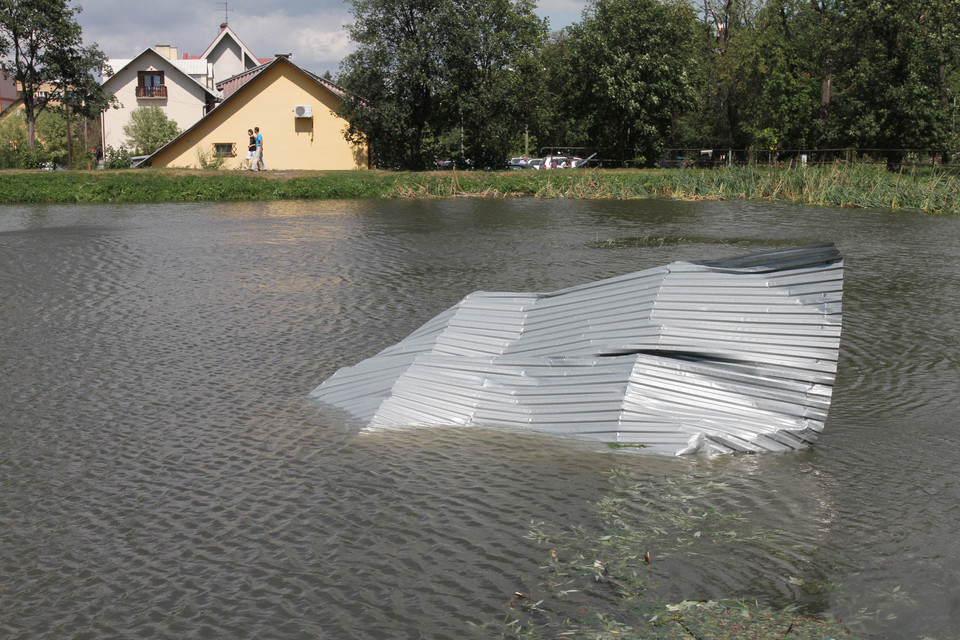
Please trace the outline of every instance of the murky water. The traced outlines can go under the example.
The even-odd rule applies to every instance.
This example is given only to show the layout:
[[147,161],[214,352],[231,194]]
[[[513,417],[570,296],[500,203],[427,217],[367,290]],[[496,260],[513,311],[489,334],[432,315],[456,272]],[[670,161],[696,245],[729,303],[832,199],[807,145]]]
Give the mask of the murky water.
[[[739,529],[772,533],[724,546],[723,553],[676,554],[656,565],[669,597],[749,597],[838,615],[859,629],[891,638],[958,637],[960,607],[960,219],[874,211],[735,203],[442,200],[97,207],[3,207],[0,218],[0,638],[496,638],[513,591],[537,582],[544,553],[527,535],[534,521],[557,527],[598,525],[592,504],[612,491],[609,470],[623,467],[667,499],[740,514]],[[473,290],[550,290],[682,259],[699,259],[833,240],[846,256],[844,331],[838,383],[825,433],[813,451],[784,455],[663,459],[535,434],[490,429],[420,429],[387,433],[359,433],[335,412],[308,401],[306,394],[339,367],[374,354]]]

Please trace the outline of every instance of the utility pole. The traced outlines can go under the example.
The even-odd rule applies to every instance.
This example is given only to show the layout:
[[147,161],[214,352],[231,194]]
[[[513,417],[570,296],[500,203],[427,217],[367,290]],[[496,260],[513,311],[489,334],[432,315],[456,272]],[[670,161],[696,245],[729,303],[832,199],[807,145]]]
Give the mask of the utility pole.
[[69,102],[67,96],[67,92],[65,89],[64,94],[64,102],[63,100],[66,127],[67,149],[67,169],[72,169],[72,145],[70,121],[70,115]]
[[88,132],[87,125],[88,117],[84,117],[83,122],[83,129],[84,147],[85,155],[87,155],[87,170],[91,170],[90,149],[88,139]]

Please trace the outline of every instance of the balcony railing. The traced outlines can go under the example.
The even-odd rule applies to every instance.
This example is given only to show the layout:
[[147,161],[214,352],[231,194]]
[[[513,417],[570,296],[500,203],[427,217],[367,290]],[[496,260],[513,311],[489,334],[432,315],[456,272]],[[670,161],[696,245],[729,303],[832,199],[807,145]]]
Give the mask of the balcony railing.
[[163,99],[167,98],[167,88],[164,84],[160,86],[140,86],[136,87],[136,97],[146,99]]

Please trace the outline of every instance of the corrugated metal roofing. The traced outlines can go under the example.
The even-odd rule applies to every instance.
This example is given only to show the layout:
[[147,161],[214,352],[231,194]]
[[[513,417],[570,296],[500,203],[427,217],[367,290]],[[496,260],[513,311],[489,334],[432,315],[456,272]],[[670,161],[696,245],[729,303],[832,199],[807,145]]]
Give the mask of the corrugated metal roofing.
[[681,262],[549,293],[472,293],[399,343],[354,366],[340,369],[310,395],[347,411],[373,429],[413,425],[497,425],[518,427],[601,441],[644,446],[657,453],[781,451],[808,447],[823,429],[834,384],[841,331],[843,267],[842,256],[831,243],[762,253],[718,261]]
[[[267,59],[262,65],[249,69],[216,84],[218,90],[223,91],[225,99],[229,97],[240,88],[258,75],[279,58]],[[325,87],[335,95],[340,96],[344,95],[345,91],[331,81],[305,69],[297,68],[319,84]],[[286,57],[287,62],[293,63]]]
[[212,76],[212,66],[206,59],[176,59],[170,61],[176,66],[188,75],[204,77]]

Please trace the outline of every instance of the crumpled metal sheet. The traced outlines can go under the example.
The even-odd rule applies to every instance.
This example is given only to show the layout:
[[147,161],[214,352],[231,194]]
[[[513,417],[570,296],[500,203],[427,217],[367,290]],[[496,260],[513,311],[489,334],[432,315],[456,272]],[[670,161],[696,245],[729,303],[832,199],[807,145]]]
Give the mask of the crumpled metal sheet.
[[655,453],[783,451],[808,447],[824,428],[836,374],[842,316],[843,260],[833,243],[768,252],[717,261],[680,262],[548,293],[472,293],[397,344],[356,365],[339,370],[309,395],[346,411],[372,429],[416,425],[496,425],[522,428],[600,441],[643,446]]

